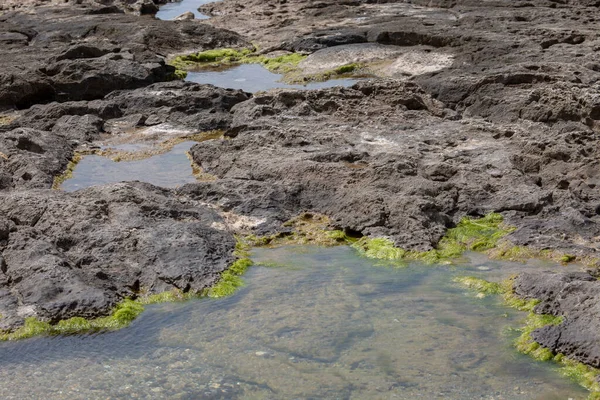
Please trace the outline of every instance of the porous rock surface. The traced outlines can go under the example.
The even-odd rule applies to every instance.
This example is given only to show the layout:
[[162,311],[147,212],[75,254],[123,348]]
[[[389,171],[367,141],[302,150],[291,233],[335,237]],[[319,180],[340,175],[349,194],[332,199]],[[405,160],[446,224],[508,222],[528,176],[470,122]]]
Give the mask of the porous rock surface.
[[14,329],[30,316],[54,322],[74,316],[92,317],[105,315],[123,298],[172,290],[199,291],[214,284],[223,270],[233,261],[234,237],[224,228],[223,217],[211,206],[144,183],[110,185],[69,194],[51,189],[55,177],[64,172],[76,149],[86,148],[102,137],[151,128],[192,133],[227,128],[231,121],[230,108],[249,97],[247,93],[177,81],[168,82],[174,69],[165,63],[165,57],[174,53],[247,44],[238,34],[203,24],[159,21],[150,16],[131,16],[131,2],[119,1],[28,2],[2,3],[0,15],[0,112],[0,329]]
[[71,195],[56,191],[19,191],[0,194],[0,245],[2,249],[0,275],[0,309],[3,317],[0,321],[2,328],[10,328],[27,316],[35,316],[53,321],[76,316],[92,317],[102,315],[124,297],[131,296],[142,291],[158,293],[176,288],[186,291],[199,291],[215,283],[221,273],[233,259],[232,253],[235,243],[232,235],[213,226],[221,222],[221,217],[207,206],[185,199],[176,198],[168,191],[145,184],[129,184],[125,183],[83,190]]
[[[405,54],[421,51],[452,56],[452,66],[408,77],[410,85],[392,81],[360,84],[352,88],[309,94],[283,92],[258,96],[235,107],[230,142],[202,143],[192,150],[196,161],[232,187],[231,180],[244,180],[243,188],[253,187],[247,198],[226,203],[234,209],[265,217],[272,209],[292,215],[298,209],[314,209],[331,215],[337,227],[393,238],[399,246],[424,250],[431,248],[449,227],[464,215],[481,215],[490,211],[500,212],[517,230],[508,237],[515,244],[597,258],[600,247],[600,206],[598,148],[599,88],[597,3],[586,1],[553,2],[544,0],[520,3],[497,1],[381,1],[230,1],[203,6],[215,26],[230,28],[261,43],[265,48],[313,52],[341,45],[373,43],[405,47]],[[543,300],[537,311],[566,316],[564,324],[535,331],[534,338],[546,347],[598,367],[600,310],[596,307],[598,283],[586,275],[521,275],[515,287],[518,295]]]
[[157,20],[150,16],[137,17],[130,14],[125,14],[116,5],[108,9],[100,3],[92,2],[82,4],[66,4],[41,6],[20,11],[10,11],[0,14],[0,46],[2,53],[0,60],[0,110],[10,108],[27,108],[32,105],[50,101],[87,100],[100,99],[114,90],[138,88],[169,79],[175,70],[166,64],[164,59],[170,54],[204,50],[213,48],[245,45],[245,41],[235,33],[188,21],[173,22]]
[[[0,250],[3,275],[1,311],[3,328],[15,328],[28,314],[52,320],[78,315],[104,315],[115,302],[143,288],[155,292],[174,287],[191,291],[211,285],[232,259],[233,234],[241,230],[261,234],[282,231],[281,223],[305,210],[330,215],[333,225],[353,233],[391,237],[399,247],[428,250],[464,216],[500,212],[516,230],[508,237],[514,244],[561,251],[578,256],[597,257],[600,248],[599,135],[600,109],[598,61],[600,12],[594,2],[534,0],[520,3],[500,1],[447,1],[227,0],[202,7],[209,21],[159,21],[144,13],[142,1],[136,11],[129,2],[89,0],[66,3],[36,2],[6,3],[0,14],[0,147]],[[212,48],[245,46],[256,42],[264,54],[275,50],[311,53],[342,45],[353,45],[330,53],[346,59],[348,49],[393,45],[398,58],[390,63],[402,76],[387,72],[394,78],[361,82],[352,87],[307,91],[280,90],[254,95],[190,83],[168,82],[174,69],[164,63],[168,55]],[[191,150],[194,161],[218,179],[166,190],[139,183],[110,185],[67,194],[49,190],[54,176],[64,169],[76,148],[90,146],[101,136],[163,124],[195,131],[226,129],[226,139],[201,142]],[[596,366],[598,334],[578,327],[597,325],[600,315],[591,302],[573,301],[579,292],[592,299],[595,282],[584,276],[521,275],[515,287],[518,295],[541,298],[540,311],[565,315],[565,324],[534,333],[541,344]]]
[[525,273],[518,276],[514,283],[515,294],[530,299],[536,299],[541,301],[535,308],[535,312],[563,317],[563,322],[558,325],[551,325],[535,330],[531,336],[534,340],[554,352],[565,354],[574,359],[600,369],[600,342],[598,338],[598,315],[600,315],[600,280],[586,272],[576,272],[563,274]]

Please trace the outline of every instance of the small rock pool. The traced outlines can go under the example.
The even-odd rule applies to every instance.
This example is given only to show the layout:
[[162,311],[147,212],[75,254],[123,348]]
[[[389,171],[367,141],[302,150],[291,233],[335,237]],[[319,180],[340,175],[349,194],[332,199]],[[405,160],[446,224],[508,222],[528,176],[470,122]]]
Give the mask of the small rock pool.
[[155,15],[157,19],[166,20],[171,20],[183,14],[183,13],[190,12],[194,13],[196,19],[205,19],[210,18],[197,10],[201,6],[208,3],[214,2],[214,0],[182,0],[167,3],[161,6],[160,7],[158,13]]
[[476,254],[462,266],[426,266],[417,264],[396,268],[363,258],[349,247],[323,248],[305,246],[253,250],[255,264],[245,276],[246,286],[229,298],[199,300],[150,306],[130,327],[117,332],[91,335],[33,339],[11,343],[0,343],[0,397],[6,399],[44,398],[49,399],[130,398],[143,399],[436,399],[558,399],[584,399],[586,392],[559,374],[551,363],[540,363],[517,353],[511,345],[524,314],[501,305],[496,297],[480,299],[452,282],[454,276],[473,275],[492,280],[499,280],[527,268],[553,268],[538,261],[526,265],[492,262]]
[[358,79],[347,78],[333,79],[317,82],[309,82],[303,85],[299,84],[288,84],[281,81],[282,75],[271,72],[265,68],[258,64],[243,64],[233,67],[221,68],[217,70],[209,70],[193,72],[188,72],[186,80],[197,83],[212,85],[225,88],[238,89],[253,93],[260,91],[264,91],[281,88],[286,89],[320,89],[338,86],[348,87],[356,83]]
[[[65,191],[69,192],[97,185],[137,180],[164,187],[175,187],[196,181],[190,160],[185,153],[197,142],[185,141],[174,146],[169,150],[157,155],[149,155],[146,159],[116,162],[107,157],[96,155],[86,155],[76,166],[71,177],[63,182],[60,188]],[[116,150],[131,151],[133,155],[143,149],[141,144],[130,144],[116,147]]]

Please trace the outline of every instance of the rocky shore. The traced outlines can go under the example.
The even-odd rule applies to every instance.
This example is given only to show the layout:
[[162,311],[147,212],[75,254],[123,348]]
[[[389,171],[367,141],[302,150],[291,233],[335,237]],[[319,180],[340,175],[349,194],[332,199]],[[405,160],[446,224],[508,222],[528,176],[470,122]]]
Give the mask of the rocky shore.
[[[226,0],[202,7],[209,20],[160,21],[152,17],[152,4],[90,1],[7,3],[0,8],[0,328],[15,329],[30,315],[53,322],[75,316],[103,316],[123,298],[169,290],[199,291],[214,284],[234,259],[235,233],[263,235],[283,231],[282,223],[306,211],[329,215],[332,227],[352,234],[391,238],[398,247],[422,251],[434,248],[443,235],[463,217],[500,213],[515,230],[506,238],[515,245],[593,260],[600,256],[599,78],[600,9],[591,1],[399,1]],[[115,184],[68,193],[52,190],[53,180],[67,168],[76,150],[92,146],[101,137],[163,125],[194,132],[223,129],[225,138],[200,142],[190,150],[193,161],[216,180],[189,184],[177,189],[165,189],[138,182]],[[248,48],[251,42],[263,53],[293,51],[311,55],[304,61],[306,69],[337,57],[345,62],[368,62],[377,78],[361,81],[352,87],[307,91],[279,90],[255,94],[174,80],[175,69],[166,62],[174,55],[225,47]],[[600,316],[594,305],[600,283],[589,274],[573,276],[538,273],[519,277],[515,287],[518,296],[540,299],[539,311],[564,316],[564,324],[539,331],[534,338],[546,347],[600,368],[597,328]],[[385,52],[389,62],[376,62],[369,54]],[[584,292],[588,302],[573,301]]]

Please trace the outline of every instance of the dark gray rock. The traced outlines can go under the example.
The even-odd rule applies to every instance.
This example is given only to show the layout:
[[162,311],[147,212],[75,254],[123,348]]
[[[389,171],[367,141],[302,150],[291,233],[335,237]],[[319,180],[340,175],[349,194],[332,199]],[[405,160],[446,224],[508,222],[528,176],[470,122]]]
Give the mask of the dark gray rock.
[[[542,248],[570,249],[579,255],[597,253],[597,238],[600,232],[595,208],[599,200],[596,193],[556,189],[557,170],[595,176],[594,154],[552,158],[550,148],[569,148],[566,143],[574,132],[549,130],[544,125],[493,125],[474,120],[455,121],[455,115],[413,83],[400,83],[396,81],[361,82],[352,88],[303,92],[281,91],[261,95],[233,107],[233,123],[227,134],[231,140],[200,143],[191,150],[195,161],[224,182],[239,181],[242,188],[255,183],[255,194],[248,194],[250,200],[229,205],[234,211],[264,218],[269,208],[275,221],[282,215],[295,215],[304,211],[320,212],[331,216],[338,227],[372,236],[390,236],[400,247],[426,250],[435,246],[446,230],[465,215],[482,215],[491,211],[504,213],[509,223],[519,228],[512,236],[516,243]],[[264,197],[275,191],[280,199],[277,205],[265,206]],[[543,149],[536,150],[536,143],[544,143]],[[232,193],[222,197],[236,198]]]
[[119,184],[85,190],[73,194],[44,190],[0,194],[0,226],[6,227],[8,220],[12,227],[6,236],[6,229],[2,227],[0,246],[3,262],[0,284],[0,308],[2,328],[11,328],[23,321],[23,317],[32,315],[51,321],[77,316],[93,317],[106,314],[116,303],[126,297],[133,297],[142,291],[158,293],[175,288],[185,291],[199,291],[215,283],[221,273],[233,260],[232,253],[235,243],[232,233],[212,227],[223,225],[219,215],[199,202],[174,195],[169,191],[141,184]]
[[0,158],[0,191],[15,188],[48,188],[52,186],[54,177],[62,173],[73,155],[74,147],[66,138],[48,132],[36,130],[29,128],[18,128],[13,130],[0,134],[0,152],[5,156]]
[[137,90],[115,91],[101,100],[55,103],[34,106],[22,114],[15,124],[49,130],[71,139],[82,140],[93,140],[112,121],[127,119],[127,127],[150,126],[166,122],[200,131],[223,129],[229,126],[231,121],[230,109],[236,104],[248,99],[250,95],[239,90],[217,88],[213,86],[180,81],[173,81],[154,84]]
[[516,294],[524,298],[541,300],[535,308],[535,312],[563,317],[563,323],[535,330],[532,335],[534,340],[555,353],[562,353],[571,358],[597,368],[600,367],[600,335],[598,315],[600,315],[600,281],[588,273],[582,272],[578,273],[551,274],[545,273],[523,273],[518,276],[514,283],[514,289]]
[[239,35],[191,21],[181,21],[176,24],[147,17],[140,18],[129,14],[117,14],[89,13],[97,9],[99,3],[85,2],[79,6],[62,4],[36,8],[34,12],[10,12],[0,15],[0,37],[9,42],[10,46],[2,47],[3,56],[0,60],[0,109],[13,108],[24,108],[54,100],[61,101],[98,99],[115,90],[132,89],[171,79],[174,68],[165,64],[165,57],[169,54],[220,47],[242,46],[247,44]]

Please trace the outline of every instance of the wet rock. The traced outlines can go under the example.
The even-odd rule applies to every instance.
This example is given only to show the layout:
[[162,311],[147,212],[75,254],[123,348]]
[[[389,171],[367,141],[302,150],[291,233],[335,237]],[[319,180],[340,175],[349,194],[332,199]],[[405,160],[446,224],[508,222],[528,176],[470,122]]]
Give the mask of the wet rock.
[[[282,222],[305,211],[328,214],[336,227],[373,236],[389,236],[400,247],[423,250],[433,248],[446,231],[466,215],[481,216],[491,211],[502,212],[507,223],[518,228],[508,238],[515,244],[597,258],[600,247],[600,174],[598,146],[600,72],[597,66],[599,16],[593,0],[557,2],[534,0],[526,3],[457,1],[394,1],[230,0],[204,5],[201,11],[214,17],[206,21],[163,21],[130,15],[154,11],[148,2],[78,0],[65,4],[10,0],[0,5],[0,45],[0,109],[25,108],[14,122],[0,123],[0,265],[0,306],[5,326],[13,326],[32,313],[51,319],[74,315],[98,315],[142,285],[157,291],[172,287],[199,288],[210,284],[231,259],[231,235],[214,227],[240,228],[232,220],[254,222],[243,227],[260,235],[280,231]],[[253,97],[243,92],[167,80],[173,71],[163,60],[171,54],[215,48],[245,46],[251,41],[270,51],[289,50],[311,53],[313,59],[337,54],[346,63],[345,49],[368,46],[388,51],[402,49],[388,68],[397,79],[360,83],[351,88],[314,91],[275,91]],[[170,192],[138,183],[90,189],[70,195],[33,188],[48,188],[54,175],[63,170],[76,145],[90,145],[103,131],[118,135],[128,129],[158,132],[190,132],[226,128],[226,140],[207,141],[192,148],[193,160],[218,180],[191,184]],[[595,282],[584,276],[563,278],[541,274],[518,278],[518,294],[543,299],[539,310],[565,316],[565,324],[536,332],[536,341],[597,366]],[[175,252],[176,239],[183,240],[183,250]]]
[[121,131],[146,125],[151,126],[167,122],[197,131],[204,131],[227,128],[231,120],[230,110],[233,106],[248,99],[250,94],[238,90],[217,88],[213,86],[180,81],[174,81],[154,84],[137,90],[115,91],[101,100],[72,102],[53,103],[35,106],[26,111],[15,123],[24,126],[34,126],[40,129],[49,130],[73,139],[93,139],[104,129],[110,130],[109,125]]
[[597,368],[600,367],[600,339],[598,325],[600,310],[598,294],[600,283],[596,278],[585,272],[575,273],[552,274],[544,273],[523,273],[514,281],[514,289],[516,294],[524,298],[537,299],[541,301],[535,308],[535,312],[564,317],[563,324],[549,326],[535,330],[532,335],[534,340],[555,353],[562,353],[571,358]]
[[[121,298],[134,296],[141,290],[158,293],[175,288],[187,291],[198,291],[215,283],[220,274],[230,263],[235,242],[232,234],[210,227],[223,221],[215,212],[195,201],[174,196],[168,191],[145,184],[117,184],[82,191],[72,194],[46,190],[8,193],[0,195],[0,219],[12,221],[15,225],[0,247],[4,263],[2,270],[7,280],[0,285],[8,297],[0,297],[0,311],[4,328],[12,327],[23,320],[18,309],[30,306],[33,315],[52,321],[77,316],[93,317],[106,314]],[[19,297],[19,307],[11,299],[11,295]]]
[[[596,196],[588,192],[584,195],[557,193],[550,177],[558,166],[573,171],[595,164],[590,157],[549,159],[543,155],[547,148],[534,151],[536,138],[548,138],[548,129],[542,125],[519,128],[510,135],[498,134],[510,130],[469,120],[456,121],[454,115],[415,84],[395,81],[360,82],[352,88],[337,88],[310,92],[279,91],[261,95],[233,107],[233,123],[227,134],[231,140],[197,144],[191,151],[194,160],[208,172],[221,178],[223,196],[229,199],[228,210],[265,219],[265,230],[269,231],[278,218],[312,210],[332,216],[335,226],[369,235],[392,237],[400,247],[424,250],[432,248],[448,228],[464,215],[482,215],[491,211],[503,212],[511,224],[520,228],[513,234],[516,242],[557,248],[559,235],[563,248],[577,249],[579,253],[596,254],[595,246],[580,246],[583,241],[593,242],[600,232],[596,217],[589,213],[589,208],[598,204]],[[230,203],[235,196],[229,193],[232,180],[240,182],[240,190],[251,182],[255,191],[239,202]],[[567,222],[562,212],[571,208],[574,213],[587,215],[586,229],[582,230]],[[275,196],[280,200],[269,209],[264,196]],[[553,133],[553,143],[559,143],[570,134]],[[491,182],[489,170],[502,172]],[[545,170],[528,165],[545,165]]]
[[[0,15],[0,36],[11,42],[9,47],[3,47],[3,56],[0,62],[0,109],[11,108],[27,108],[32,105],[56,100],[61,101],[98,99],[115,90],[132,89],[171,79],[174,69],[165,63],[165,56],[178,52],[245,45],[245,41],[236,34],[189,21],[182,21],[176,24],[151,18],[141,18],[126,14],[103,14],[91,13],[99,4],[92,2],[86,2],[76,7],[63,4],[36,8],[35,13],[11,12]],[[13,40],[15,31],[28,40]]]
[[29,128],[18,128],[2,134],[0,138],[0,153],[5,156],[0,158],[0,175],[7,178],[0,180],[0,191],[15,188],[48,188],[52,186],[53,179],[63,171],[72,157],[74,148],[64,137],[48,132],[36,130]]
[[186,12],[180,15],[173,19],[176,21],[192,20],[196,18],[195,17],[194,13],[190,12]]

